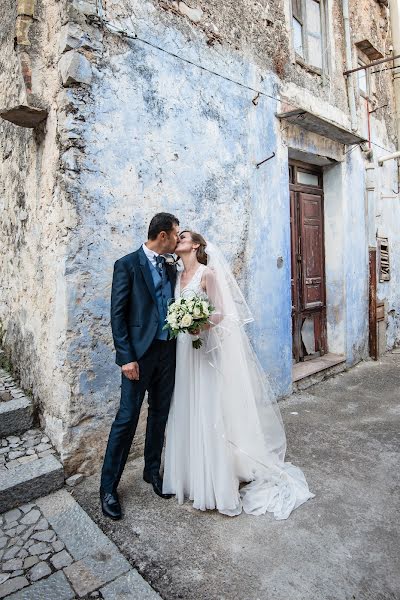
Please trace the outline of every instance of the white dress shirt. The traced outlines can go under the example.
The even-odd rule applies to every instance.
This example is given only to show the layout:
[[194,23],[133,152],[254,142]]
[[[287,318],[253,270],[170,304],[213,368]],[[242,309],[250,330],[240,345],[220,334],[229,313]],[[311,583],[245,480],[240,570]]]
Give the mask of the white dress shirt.
[[148,248],[144,242],[142,246],[142,247],[148,259],[154,267],[157,267],[156,258],[159,254]]

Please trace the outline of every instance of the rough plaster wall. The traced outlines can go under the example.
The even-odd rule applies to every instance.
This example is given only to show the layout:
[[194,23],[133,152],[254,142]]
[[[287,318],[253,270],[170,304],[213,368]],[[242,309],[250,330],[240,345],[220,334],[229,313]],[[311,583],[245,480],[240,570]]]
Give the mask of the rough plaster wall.
[[368,356],[368,238],[367,233],[365,187],[365,171],[364,160],[360,151],[356,150],[346,157],[344,189],[345,199],[344,207],[345,223],[345,237],[344,241],[345,253],[344,265],[345,269],[346,332],[346,351],[347,363],[351,365]]
[[[386,346],[388,350],[400,345],[400,197],[398,193],[398,177],[396,161],[385,162],[383,167],[377,167],[376,174],[379,192],[376,201],[376,232],[379,237],[387,237],[389,241],[389,246],[391,270],[391,278],[389,282],[378,283],[377,295],[379,300],[387,302],[387,313]],[[384,155],[385,151],[379,150],[380,156]]]
[[[257,324],[253,331],[259,356],[267,372],[271,374],[277,394],[287,393],[290,385],[290,285],[288,248],[289,232],[289,211],[285,163],[276,159],[257,170],[255,164],[276,150],[276,101],[263,96],[256,107],[252,102],[254,92],[138,42],[123,42],[110,36],[107,41],[109,54],[92,86],[90,111],[80,111],[85,120],[83,140],[87,151],[80,163],[79,190],[79,236],[74,257],[69,260],[67,282],[69,293],[69,361],[75,380],[71,405],[69,444],[64,456],[70,468],[92,469],[104,447],[119,391],[119,369],[115,366],[109,322],[109,300],[113,261],[136,248],[145,240],[148,222],[155,211],[166,210],[177,213],[183,225],[199,230],[222,246],[254,308]],[[242,62],[230,67],[246,76],[252,67]],[[272,288],[279,291],[272,296],[269,292]],[[263,86],[273,88],[266,79]]]
[[324,169],[324,218],[326,294],[327,302],[327,339],[329,352],[346,355],[345,333],[346,329],[346,317],[345,272],[345,252],[344,243],[349,230],[346,226],[344,205],[347,200],[344,183],[344,163],[338,163]]
[[[368,39],[374,47],[382,53],[384,58],[392,55],[392,45],[390,35],[389,9],[375,0],[364,0],[350,3],[352,40],[355,43]],[[370,89],[369,110],[379,109],[371,117],[372,121],[377,121],[377,127],[381,130],[386,129],[384,136],[392,143],[396,143],[396,132],[392,116],[395,110],[392,83],[392,71],[386,69],[393,64],[389,62],[370,69]],[[364,126],[364,130],[367,136],[366,111],[366,104],[364,99],[357,94],[358,119]],[[353,47],[353,63],[357,65],[357,49]],[[354,79],[357,90],[357,78],[355,74]]]
[[[254,311],[256,322],[250,329],[259,356],[278,396],[290,391],[291,376],[289,217],[286,145],[280,141],[279,124],[274,115],[279,106],[274,99],[279,93],[347,126],[348,113],[343,76],[343,41],[339,0],[329,0],[334,15],[329,24],[332,38],[329,50],[330,75],[324,78],[295,63],[286,24],[289,3],[199,3],[204,13],[197,24],[177,11],[169,0],[106,2],[107,14],[144,41],[128,41],[107,32],[103,48],[99,41],[103,35],[84,15],[94,16],[92,3],[75,0],[59,20],[56,7],[47,7],[38,29],[49,45],[41,50],[50,73],[43,69],[43,94],[48,100],[50,112],[45,139],[36,141],[30,132],[11,129],[16,155],[3,174],[3,186],[14,191],[5,197],[12,203],[22,189],[34,209],[18,228],[25,250],[11,248],[12,231],[6,241],[5,263],[16,256],[19,280],[10,272],[5,278],[7,294],[2,320],[24,329],[17,340],[7,342],[23,378],[41,399],[47,429],[60,448],[68,470],[92,471],[99,463],[118,398],[119,370],[115,365],[109,323],[109,296],[113,260],[137,247],[144,238],[149,217],[158,209],[176,211],[183,225],[193,224],[222,244]],[[353,257],[351,247],[346,245],[346,255],[351,254],[345,279],[348,304],[357,307],[354,315],[349,309],[346,320],[350,363],[366,355],[366,264],[362,222],[364,196],[362,163],[353,156],[348,159],[346,194],[358,197],[348,212],[345,229],[357,226],[357,243],[362,244]],[[60,80],[55,68],[57,40],[52,37],[70,19],[94,36],[96,51],[84,45],[79,52],[93,61],[94,85],[59,90]],[[35,275],[41,283],[40,289],[24,290],[24,282]],[[275,151],[278,155],[257,170],[254,165]],[[381,123],[389,116],[383,111],[374,117]],[[9,64],[13,66],[11,48],[8,42]],[[303,133],[300,145],[310,145]],[[338,153],[325,145],[326,152]]]
[[[94,67],[95,79],[90,90],[68,92],[67,129],[78,132],[81,148],[64,153],[65,180],[76,205],[79,226],[70,245],[67,265],[69,365],[73,386],[63,457],[69,470],[92,471],[101,457],[119,394],[119,370],[115,367],[109,324],[109,296],[113,260],[139,246],[144,238],[149,217],[160,209],[177,212],[183,226],[193,225],[222,244],[255,313],[256,322],[250,329],[260,359],[278,396],[290,391],[291,349],[290,318],[289,213],[286,146],[278,140],[280,126],[274,116],[279,104],[264,94],[252,105],[257,90],[277,98],[280,80],[267,74],[275,48],[288,48],[283,28],[251,31],[234,43],[231,32],[238,21],[237,6],[230,4],[217,28],[211,16],[219,14],[215,6],[201,5],[208,20],[198,25],[172,10],[169,2],[107,3],[107,15],[121,27],[138,36],[138,41],[122,40],[120,36],[106,33],[104,48]],[[285,79],[297,82],[282,88],[330,119],[346,124],[348,119],[340,61],[332,60],[340,86],[292,64],[290,73],[271,66]],[[356,298],[357,315],[347,314],[348,328],[349,362],[355,362],[366,355],[365,244],[348,268],[346,284],[349,299]],[[345,228],[352,228],[356,219],[361,225],[358,236],[363,244],[363,171],[358,164],[355,174],[361,199],[349,213]],[[256,171],[255,163],[274,152],[278,155]],[[301,142],[314,152],[319,148],[302,134]],[[279,3],[274,6],[275,17],[282,9]],[[352,277],[361,265],[360,280]],[[262,27],[252,16],[252,28]],[[328,153],[337,154],[337,148],[324,148]],[[256,49],[262,37],[262,54]],[[334,42],[340,47],[340,32]],[[138,441],[144,438],[142,425]]]
[[[57,141],[57,96],[60,84],[58,74],[54,68],[57,58],[56,44],[52,33],[60,28],[61,4],[56,6],[39,4],[37,18],[30,32],[34,67],[32,78],[34,95],[40,98],[40,105],[48,107],[49,115],[45,127],[38,130],[25,129],[4,121],[0,122],[0,148],[2,159],[0,170],[1,202],[0,223],[1,232],[0,241],[0,318],[4,348],[24,388],[30,390],[46,417],[48,428],[59,448],[62,443],[62,421],[68,414],[68,380],[64,368],[63,342],[67,318],[65,297],[64,258],[68,232],[68,207],[57,180],[59,155]],[[2,98],[3,106],[12,106],[24,98],[13,38],[15,26],[15,3],[6,3],[4,7],[1,46],[2,64],[0,84],[5,93]],[[34,60],[40,56],[40,63]]]

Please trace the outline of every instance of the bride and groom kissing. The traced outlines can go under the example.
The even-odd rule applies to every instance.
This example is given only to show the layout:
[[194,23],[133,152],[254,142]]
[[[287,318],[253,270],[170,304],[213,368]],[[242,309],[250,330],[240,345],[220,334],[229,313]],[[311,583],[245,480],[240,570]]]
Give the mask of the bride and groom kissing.
[[[123,516],[117,490],[136,430],[144,395],[148,392],[148,412],[144,453],[144,479],[159,497],[167,500],[175,495],[180,504],[189,499],[198,510],[216,510],[228,516],[238,515],[243,511],[254,516],[272,512],[276,519],[286,519],[294,509],[313,497],[302,471],[290,463],[285,463],[286,437],[278,406],[244,329],[244,325],[254,319],[227,262],[218,248],[193,230],[179,231],[179,219],[168,213],[157,213],[149,223],[148,240],[138,250],[117,260],[114,266],[111,300],[111,324],[116,354],[116,362],[121,368],[121,392],[120,405],[110,432],[101,475],[100,499],[103,514],[117,521]],[[180,332],[175,340],[165,326],[169,305],[173,300],[191,296],[208,300],[214,309],[207,323],[199,333],[204,343],[199,349],[192,346],[193,335]],[[165,452],[163,479],[160,473],[164,438]],[[171,258],[174,253],[181,259],[178,264]]]

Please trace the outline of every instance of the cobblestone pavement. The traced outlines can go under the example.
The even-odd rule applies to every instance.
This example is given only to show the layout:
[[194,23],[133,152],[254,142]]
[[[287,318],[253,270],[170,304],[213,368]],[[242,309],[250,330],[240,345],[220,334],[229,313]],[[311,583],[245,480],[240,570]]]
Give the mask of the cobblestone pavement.
[[17,399],[25,396],[24,392],[17,386],[14,380],[7,372],[0,368],[0,402],[6,402],[13,399]]
[[57,453],[51,445],[49,438],[41,431],[37,429],[33,429],[28,431],[21,436],[13,435],[0,440],[0,471],[6,468],[10,469],[22,464],[33,461],[46,456]]
[[155,600],[160,598],[130,565],[110,540],[105,536],[66,490],[61,490],[46,497],[24,505],[0,515],[0,597],[12,600],[62,600],[84,598],[102,598],[106,600],[134,599],[139,600]]

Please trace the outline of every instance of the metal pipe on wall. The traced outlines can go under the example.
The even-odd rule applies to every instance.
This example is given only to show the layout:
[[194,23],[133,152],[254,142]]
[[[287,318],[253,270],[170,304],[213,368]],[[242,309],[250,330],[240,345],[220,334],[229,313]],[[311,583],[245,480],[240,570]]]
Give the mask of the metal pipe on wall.
[[[342,8],[344,23],[345,42],[346,62],[346,67],[348,71],[352,69],[353,66],[352,61],[352,47],[350,29],[349,6],[348,0],[342,0]],[[354,76],[351,72],[347,77],[347,86],[352,130],[354,131],[358,128],[354,86]]]
[[[400,54],[400,5],[399,0],[389,0],[390,19],[392,32],[393,54],[396,55]],[[393,85],[395,98],[396,112],[396,122],[397,142],[398,148],[400,144],[400,73],[396,72],[393,75]],[[400,59],[395,59],[394,64],[395,68],[400,66]]]

